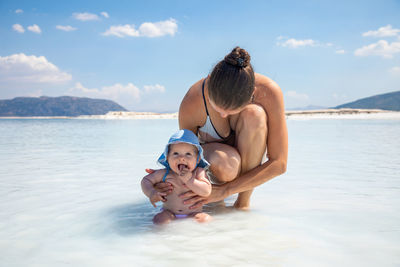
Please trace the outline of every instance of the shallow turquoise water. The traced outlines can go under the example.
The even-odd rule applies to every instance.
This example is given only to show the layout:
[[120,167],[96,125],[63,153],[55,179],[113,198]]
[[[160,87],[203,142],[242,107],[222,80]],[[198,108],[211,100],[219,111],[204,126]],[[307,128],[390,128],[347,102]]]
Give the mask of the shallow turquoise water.
[[[178,127],[177,120],[0,120],[0,253],[2,266],[150,266],[203,265],[263,266],[400,266],[400,121],[398,120],[288,120],[290,153],[287,173],[257,188],[253,194],[251,212],[213,212],[214,221],[206,225],[200,225],[188,220],[180,220],[164,228],[154,227],[150,221],[156,211],[140,191],[140,182],[146,167],[158,167],[155,163],[169,137]],[[232,197],[226,200],[228,205],[235,201]]]

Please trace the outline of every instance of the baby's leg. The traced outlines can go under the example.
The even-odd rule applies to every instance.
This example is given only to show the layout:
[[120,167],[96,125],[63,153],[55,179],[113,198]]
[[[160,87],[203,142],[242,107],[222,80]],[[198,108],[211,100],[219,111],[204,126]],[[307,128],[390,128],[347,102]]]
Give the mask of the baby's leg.
[[206,213],[202,212],[200,213],[198,213],[194,215],[195,220],[200,223],[209,222],[212,218],[211,216]]
[[155,215],[153,219],[153,223],[156,224],[164,224],[168,223],[173,220],[175,219],[175,215],[171,212],[167,210],[163,210],[163,211]]

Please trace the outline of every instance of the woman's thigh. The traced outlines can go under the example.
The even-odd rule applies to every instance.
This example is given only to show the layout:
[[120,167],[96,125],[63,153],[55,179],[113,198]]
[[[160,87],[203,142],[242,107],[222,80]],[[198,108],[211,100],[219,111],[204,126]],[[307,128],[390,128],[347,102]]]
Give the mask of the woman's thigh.
[[241,167],[241,160],[240,155],[237,150],[233,147],[225,144],[215,142],[213,143],[208,143],[203,145],[204,155],[207,161],[211,164],[210,169],[213,174],[216,178],[218,182],[223,183],[231,181],[235,179],[239,175]]

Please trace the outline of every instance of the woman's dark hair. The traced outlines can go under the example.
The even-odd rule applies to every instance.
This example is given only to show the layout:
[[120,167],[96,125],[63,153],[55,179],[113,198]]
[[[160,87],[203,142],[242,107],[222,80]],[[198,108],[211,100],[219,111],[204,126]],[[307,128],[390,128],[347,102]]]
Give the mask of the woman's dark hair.
[[208,80],[208,90],[210,99],[218,106],[225,109],[236,109],[241,107],[250,102],[250,100],[254,91],[254,86],[255,80],[253,68],[250,62],[250,56],[247,51],[239,47],[235,47],[228,55],[213,68]]

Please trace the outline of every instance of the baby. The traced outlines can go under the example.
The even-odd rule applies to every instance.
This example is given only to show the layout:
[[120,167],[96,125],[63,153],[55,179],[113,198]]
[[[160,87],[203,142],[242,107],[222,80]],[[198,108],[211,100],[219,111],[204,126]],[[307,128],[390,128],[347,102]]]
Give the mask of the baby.
[[[205,222],[211,219],[209,215],[203,212],[201,207],[197,209],[189,209],[189,205],[184,205],[182,200],[179,195],[190,190],[200,196],[209,196],[211,192],[211,183],[206,177],[204,168],[208,167],[209,163],[204,158],[203,151],[195,134],[189,130],[184,129],[177,132],[171,136],[163,154],[159,157],[158,162],[167,168],[158,170],[148,175],[143,178],[141,184],[143,191],[155,208],[157,201],[164,201],[162,211],[154,216],[153,221],[156,224],[163,224],[168,223],[176,218],[193,217],[199,222]],[[154,185],[160,181],[172,183],[173,189],[171,194],[162,193],[155,190]]]

